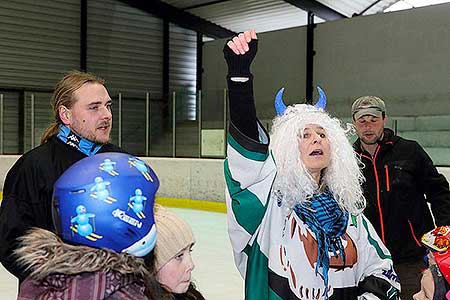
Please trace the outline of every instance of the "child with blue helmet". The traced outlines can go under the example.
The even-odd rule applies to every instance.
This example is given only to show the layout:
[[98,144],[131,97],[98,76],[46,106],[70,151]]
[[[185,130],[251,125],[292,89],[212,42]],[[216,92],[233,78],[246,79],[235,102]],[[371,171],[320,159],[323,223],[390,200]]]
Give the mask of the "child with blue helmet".
[[144,300],[153,298],[145,295],[145,281],[154,276],[149,270],[144,261],[144,257],[151,253],[156,243],[156,229],[153,212],[155,194],[159,186],[159,180],[151,168],[139,159],[130,155],[119,153],[103,153],[80,160],[65,171],[55,184],[52,203],[53,217],[56,233],[35,227],[20,239],[21,246],[14,252],[18,258],[18,263],[26,267],[30,272],[28,278],[20,284],[18,299],[36,299],[42,297],[46,299],[86,299],[125,299]]

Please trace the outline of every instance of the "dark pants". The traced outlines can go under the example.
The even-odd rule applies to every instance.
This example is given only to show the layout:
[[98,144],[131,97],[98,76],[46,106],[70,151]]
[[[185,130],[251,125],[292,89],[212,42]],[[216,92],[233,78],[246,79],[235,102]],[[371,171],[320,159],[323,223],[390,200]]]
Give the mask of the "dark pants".
[[420,281],[422,276],[422,272],[425,268],[424,262],[422,258],[418,260],[409,262],[405,262],[394,264],[394,268],[398,275],[400,280],[401,288],[401,300],[411,300],[414,294],[420,291]]

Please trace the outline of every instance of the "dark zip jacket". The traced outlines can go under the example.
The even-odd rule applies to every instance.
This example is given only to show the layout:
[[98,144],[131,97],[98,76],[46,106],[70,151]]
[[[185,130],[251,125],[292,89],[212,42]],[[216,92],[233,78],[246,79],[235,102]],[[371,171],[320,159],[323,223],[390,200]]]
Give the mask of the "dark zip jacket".
[[425,253],[425,249],[420,242],[421,236],[426,232],[434,228],[432,216],[427,204],[429,202],[437,225],[450,225],[450,199],[449,184],[443,175],[438,173],[431,159],[417,142],[404,139],[395,135],[391,129],[384,129],[384,135],[375,152],[373,158],[368,152],[363,150],[359,138],[354,144],[354,149],[359,155],[364,165],[362,170],[366,180],[363,187],[367,203],[364,213],[371,222],[393,256],[394,263],[420,259]]
[[[21,236],[32,227],[37,227],[52,231],[53,227],[51,203],[54,183],[64,171],[76,162],[88,156],[54,136],[47,142],[33,149],[20,157],[7,174],[3,189],[3,198],[0,209],[0,261],[6,269],[21,281],[29,274],[15,263],[15,259],[11,256],[12,252],[17,246],[17,238]],[[124,152],[118,147],[111,144],[104,144],[97,153],[106,152]]]

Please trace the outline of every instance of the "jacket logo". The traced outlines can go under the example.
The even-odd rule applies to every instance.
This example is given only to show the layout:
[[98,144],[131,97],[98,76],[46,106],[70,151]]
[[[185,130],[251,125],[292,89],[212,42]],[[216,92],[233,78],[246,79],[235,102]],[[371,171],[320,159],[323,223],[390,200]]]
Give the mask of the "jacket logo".
[[70,141],[66,141],[68,142],[66,144],[75,148],[78,148],[77,144],[74,143]]
[[67,139],[67,143],[69,143],[71,141],[77,144],[79,144],[79,142],[80,142],[78,137],[74,134],[72,133],[68,135]]

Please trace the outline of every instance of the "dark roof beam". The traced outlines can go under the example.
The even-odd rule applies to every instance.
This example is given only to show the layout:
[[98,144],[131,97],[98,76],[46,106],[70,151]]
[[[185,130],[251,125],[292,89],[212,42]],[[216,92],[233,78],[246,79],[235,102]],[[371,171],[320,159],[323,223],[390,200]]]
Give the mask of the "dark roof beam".
[[305,11],[310,12],[319,17],[327,21],[329,21],[347,18],[348,17],[340,13],[325,5],[324,5],[317,1],[311,0],[284,0],[284,1]]
[[237,33],[189,13],[181,10],[173,6],[158,0],[146,1],[148,0],[119,0],[131,6],[147,12],[161,18],[185,28],[187,28],[214,38],[227,38],[238,34]]
[[212,1],[195,5],[190,6],[182,8],[184,10],[188,10],[203,7],[212,5],[221,3],[231,1],[229,0],[216,0]]
[[362,15],[374,6],[380,2],[382,1],[380,0],[378,0],[374,2],[367,7],[359,13],[356,13],[352,16],[357,16]]

